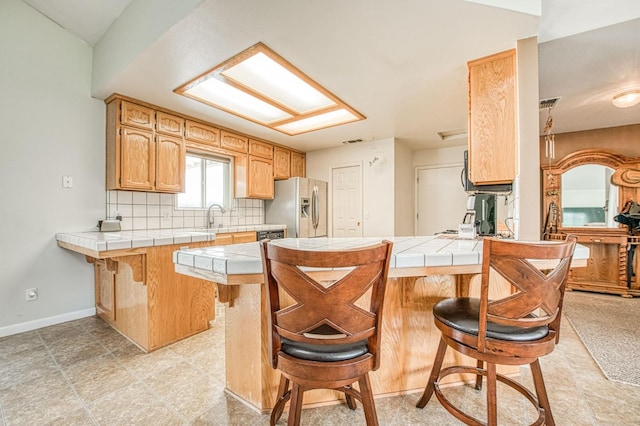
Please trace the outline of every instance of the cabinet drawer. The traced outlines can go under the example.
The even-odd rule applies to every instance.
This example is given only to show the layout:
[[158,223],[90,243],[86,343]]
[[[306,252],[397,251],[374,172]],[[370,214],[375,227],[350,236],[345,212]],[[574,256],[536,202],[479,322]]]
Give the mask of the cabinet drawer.
[[627,241],[626,236],[605,236],[583,235],[578,235],[578,243],[582,243],[589,244],[593,243],[608,244],[615,244],[626,245]]
[[273,146],[265,143],[249,139],[249,153],[250,155],[264,158],[269,159],[273,159]]
[[182,138],[184,130],[184,119],[180,117],[158,111],[156,114],[156,131],[160,133],[181,138]]
[[149,130],[154,130],[155,118],[154,110],[150,108],[132,103],[124,100],[122,100],[121,107],[121,118],[120,116],[121,124],[127,125]]
[[221,131],[221,138],[220,147],[226,149],[238,152],[247,153],[248,149],[248,138],[232,133],[225,131]]
[[220,130],[214,127],[188,120],[186,122],[186,126],[185,139],[205,144],[209,146],[220,147]]

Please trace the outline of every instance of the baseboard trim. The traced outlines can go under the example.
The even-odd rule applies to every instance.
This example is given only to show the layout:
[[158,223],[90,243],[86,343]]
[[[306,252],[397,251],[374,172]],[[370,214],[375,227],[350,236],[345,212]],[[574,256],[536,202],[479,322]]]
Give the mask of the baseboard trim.
[[95,307],[53,316],[21,323],[2,327],[0,327],[0,338],[33,330],[70,321],[95,315],[96,311]]

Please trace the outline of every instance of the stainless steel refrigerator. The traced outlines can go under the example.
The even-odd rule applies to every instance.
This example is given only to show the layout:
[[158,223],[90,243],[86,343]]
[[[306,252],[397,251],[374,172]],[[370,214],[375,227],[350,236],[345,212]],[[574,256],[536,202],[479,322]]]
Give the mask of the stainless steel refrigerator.
[[328,186],[327,182],[314,179],[297,177],[286,180],[276,181],[274,199],[265,201],[265,222],[275,224],[287,224],[287,237],[292,238],[319,237],[327,237],[327,196]]

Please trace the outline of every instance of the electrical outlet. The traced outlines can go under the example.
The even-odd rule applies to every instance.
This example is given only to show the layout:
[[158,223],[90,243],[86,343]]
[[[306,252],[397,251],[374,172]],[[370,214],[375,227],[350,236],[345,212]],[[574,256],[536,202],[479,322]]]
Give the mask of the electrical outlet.
[[36,288],[26,289],[26,295],[25,297],[26,301],[34,301],[38,299],[38,289]]
[[72,188],[73,186],[73,180],[72,176],[62,176],[62,184],[63,188]]

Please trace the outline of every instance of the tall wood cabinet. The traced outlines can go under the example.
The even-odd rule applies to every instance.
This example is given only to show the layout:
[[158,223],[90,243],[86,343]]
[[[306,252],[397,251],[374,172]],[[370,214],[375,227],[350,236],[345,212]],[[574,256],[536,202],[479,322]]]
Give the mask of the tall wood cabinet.
[[164,112],[157,112],[151,107],[113,96],[107,100],[106,163],[106,185],[107,189],[178,193],[184,191],[184,172],[186,151],[183,137],[184,129],[184,119]]
[[469,142],[469,179],[476,184],[508,183],[514,180],[516,172],[517,116],[516,49],[507,51],[468,62],[469,118],[468,126]]

